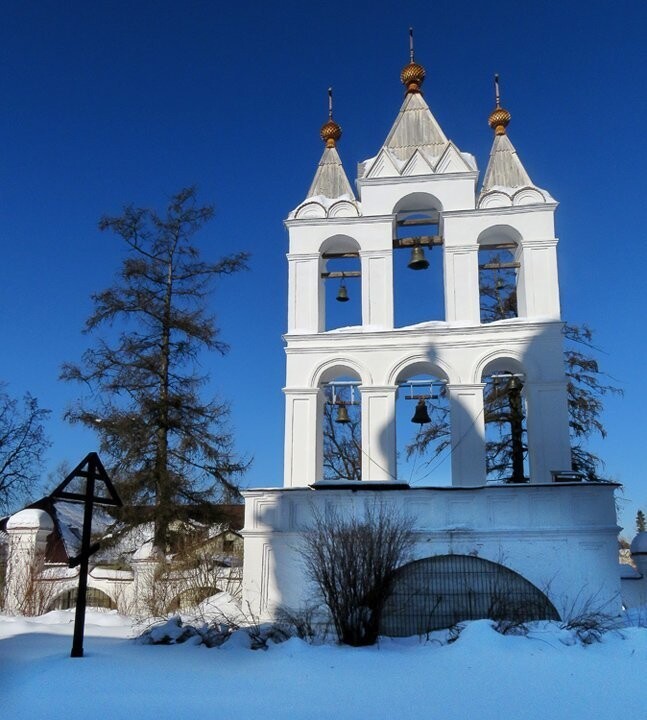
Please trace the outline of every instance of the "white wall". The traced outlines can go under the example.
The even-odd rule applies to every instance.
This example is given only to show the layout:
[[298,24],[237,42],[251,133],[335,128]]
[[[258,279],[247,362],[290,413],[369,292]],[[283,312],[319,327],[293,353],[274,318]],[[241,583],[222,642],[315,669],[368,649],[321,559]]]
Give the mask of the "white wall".
[[573,483],[545,485],[499,485],[480,488],[412,488],[407,490],[333,489],[250,490],[244,493],[246,502],[243,598],[262,619],[271,619],[279,606],[297,609],[313,597],[314,591],[305,577],[299,554],[303,533],[313,522],[313,510],[323,514],[327,506],[334,507],[342,513],[362,513],[365,504],[383,503],[392,510],[415,517],[416,559],[443,554],[472,554],[504,565],[519,573],[546,593],[561,615],[573,605],[593,598],[614,612],[620,612],[620,582],[618,573],[617,526],[612,484]]

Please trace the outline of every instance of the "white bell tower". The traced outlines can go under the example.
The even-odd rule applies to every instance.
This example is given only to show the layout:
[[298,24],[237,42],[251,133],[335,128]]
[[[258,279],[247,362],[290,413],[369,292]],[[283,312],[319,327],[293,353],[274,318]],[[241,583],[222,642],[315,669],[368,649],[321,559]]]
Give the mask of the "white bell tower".
[[[515,378],[527,431],[526,471],[517,468],[516,482],[551,483],[553,472],[570,470],[571,464],[554,227],[555,199],[532,183],[505,131],[511,115],[500,106],[497,82],[496,106],[488,121],[494,132],[494,141],[482,186],[478,189],[478,170],[473,156],[460,150],[442,131],[421,93],[426,70],[414,61],[412,49],[410,61],[400,75],[406,90],[404,102],[386,139],[376,156],[359,164],[355,195],[344,170],[336,147],[342,133],[331,112],[321,132],[325,148],[306,199],[287,217],[289,278],[288,308],[284,487],[307,486],[323,481],[323,416],[327,383],[339,376],[355,378],[361,414],[361,481],[397,482],[395,402],[401,384],[415,374],[428,373],[441,379],[449,402],[451,434],[451,482],[454,487],[478,487],[486,483],[484,392],[487,377]],[[402,327],[394,326],[394,254],[416,250],[414,267],[425,267],[431,247],[430,259],[437,263],[442,252],[444,318]],[[356,258],[361,289],[361,325],[327,331],[325,317],[328,262],[339,257]],[[512,271],[516,288],[516,312],[489,323],[482,317],[479,274],[487,264],[479,261],[479,254],[500,252],[508,254],[510,262],[489,264]],[[414,236],[417,224],[434,229],[430,235]]]

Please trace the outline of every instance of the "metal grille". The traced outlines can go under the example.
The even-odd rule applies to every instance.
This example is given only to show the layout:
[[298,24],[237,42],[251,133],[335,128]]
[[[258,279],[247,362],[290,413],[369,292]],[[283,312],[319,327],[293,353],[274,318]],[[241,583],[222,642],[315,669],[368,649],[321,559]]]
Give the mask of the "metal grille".
[[[87,588],[86,601],[87,607],[98,608],[116,609],[116,603],[104,592],[96,588]],[[57,596],[49,606],[48,611],[70,609],[76,607],[78,590],[75,588],[64,592]]]
[[382,616],[380,633],[388,636],[405,637],[450,627],[460,621],[487,618],[518,621],[522,622],[543,619],[560,619],[557,611],[546,595],[519,574],[502,565],[478,557],[458,555],[442,555],[412,562],[399,569],[392,594],[386,604]]

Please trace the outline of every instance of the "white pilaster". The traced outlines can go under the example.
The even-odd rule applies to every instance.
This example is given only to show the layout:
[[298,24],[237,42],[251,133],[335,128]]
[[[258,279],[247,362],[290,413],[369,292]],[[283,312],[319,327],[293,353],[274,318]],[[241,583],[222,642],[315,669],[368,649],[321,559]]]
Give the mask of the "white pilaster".
[[447,385],[450,403],[452,467],[452,486],[471,487],[484,485],[486,480],[485,463],[485,439],[483,397],[484,383],[467,385]]
[[479,293],[478,253],[478,244],[474,244],[455,246],[450,245],[446,242],[443,253],[444,263],[445,303],[445,318],[447,322],[452,324],[475,325],[480,324]]
[[286,487],[310,485],[323,478],[322,419],[321,407],[323,400],[320,388],[284,388],[286,400],[284,469],[284,483]]
[[323,331],[325,327],[325,301],[323,284],[320,267],[320,254],[308,253],[310,254],[288,254],[288,321],[288,333],[315,333]]
[[396,471],[395,404],[396,400],[397,386],[376,386],[368,387],[360,386],[362,417],[362,480],[379,481],[392,481],[396,479]]
[[560,308],[556,250],[557,240],[524,240],[521,248],[517,253],[516,259],[520,262],[520,267],[517,288],[518,311],[520,317],[534,318],[538,317],[554,319],[560,319]]
[[360,251],[362,282],[362,325],[374,329],[387,330],[393,328],[394,320],[393,277],[393,266],[392,250]]
[[534,483],[548,483],[552,481],[551,471],[571,470],[571,454],[569,438],[569,423],[566,387],[566,382],[551,382],[549,383],[528,383],[524,389],[527,407],[527,431],[529,451],[529,462],[530,480]]

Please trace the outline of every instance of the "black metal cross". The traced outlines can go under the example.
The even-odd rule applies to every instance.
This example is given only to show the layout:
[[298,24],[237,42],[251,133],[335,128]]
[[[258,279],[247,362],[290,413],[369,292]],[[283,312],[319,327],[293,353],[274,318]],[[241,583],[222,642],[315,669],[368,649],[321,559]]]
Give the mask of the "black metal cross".
[[[122,503],[96,452],[90,452],[50,495],[51,498],[84,503],[84,517],[80,552],[76,557],[68,559],[70,568],[80,565],[73,644],[70,657],[83,657],[83,642],[86,606],[87,579],[90,556],[100,548],[99,543],[90,544],[92,529],[93,504],[120,507]],[[77,478],[85,478],[85,492],[78,492],[66,489]],[[105,490],[105,494],[101,493],[101,484]]]

